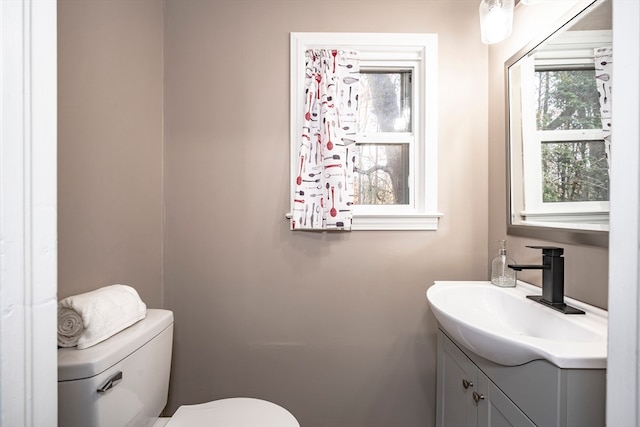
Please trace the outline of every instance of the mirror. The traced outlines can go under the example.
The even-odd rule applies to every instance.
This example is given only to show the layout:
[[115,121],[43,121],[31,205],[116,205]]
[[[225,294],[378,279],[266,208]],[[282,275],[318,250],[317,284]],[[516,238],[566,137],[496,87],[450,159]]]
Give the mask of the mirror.
[[568,243],[607,246],[609,221],[609,172],[611,120],[611,101],[612,31],[611,0],[596,0],[570,14],[541,42],[532,42],[505,63],[507,106],[507,140],[509,157],[508,174],[508,234]]

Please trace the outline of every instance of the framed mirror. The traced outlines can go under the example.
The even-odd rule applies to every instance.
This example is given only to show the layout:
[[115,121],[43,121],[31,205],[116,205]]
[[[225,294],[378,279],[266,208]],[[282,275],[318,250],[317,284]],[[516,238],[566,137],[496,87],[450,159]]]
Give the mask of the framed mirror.
[[508,193],[508,234],[568,243],[607,246],[609,223],[609,163],[611,151],[612,27],[611,0],[595,0],[571,13],[557,25],[555,31],[525,47],[505,63],[507,107]]

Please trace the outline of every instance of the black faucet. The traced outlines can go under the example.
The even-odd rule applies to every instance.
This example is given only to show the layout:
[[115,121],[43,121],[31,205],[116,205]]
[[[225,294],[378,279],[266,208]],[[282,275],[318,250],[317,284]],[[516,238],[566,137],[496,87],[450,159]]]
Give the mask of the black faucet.
[[528,298],[566,314],[584,314],[584,311],[568,305],[564,304],[564,258],[562,257],[564,250],[563,248],[548,246],[526,246],[535,249],[541,249],[543,254],[542,261],[542,265],[507,265],[512,269],[518,271],[534,269],[538,269],[542,270],[542,296],[526,296]]

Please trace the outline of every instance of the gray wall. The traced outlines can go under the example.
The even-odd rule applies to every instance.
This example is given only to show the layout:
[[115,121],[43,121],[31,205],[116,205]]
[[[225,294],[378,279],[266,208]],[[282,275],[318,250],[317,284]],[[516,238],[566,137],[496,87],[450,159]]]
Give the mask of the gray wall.
[[[486,278],[487,266],[487,51],[478,38],[477,1],[288,1],[284,0],[210,1],[168,0],[165,11],[165,188],[166,210],[165,249],[165,304],[176,314],[175,357],[169,411],[182,404],[240,395],[269,399],[290,409],[304,426],[431,426],[435,419],[435,321],[426,304],[425,291],[434,280]],[[284,216],[289,209],[289,35],[291,31],[426,32],[439,33],[439,207],[444,215],[438,232],[362,232],[323,234],[290,231]]]
[[[517,5],[515,9],[514,32],[510,38],[489,48],[489,214],[489,254],[498,253],[495,241],[506,238],[510,254],[517,262],[525,264],[538,264],[541,258],[539,251],[526,248],[525,245],[557,245],[565,248],[565,295],[575,298],[602,308],[607,308],[608,283],[608,249],[594,246],[574,245],[552,241],[546,241],[514,236],[506,236],[507,211],[506,186],[506,144],[504,63],[531,40],[540,36],[542,31],[552,28],[570,10],[578,4],[586,5],[589,1],[561,0],[550,2],[541,2],[531,6]],[[519,273],[519,278],[541,286],[541,273],[536,271]]]
[[58,0],[58,197],[59,263],[58,294],[59,298],[95,289],[108,284],[123,283],[134,286],[150,307],[160,307],[162,303],[162,66],[163,25],[162,2],[157,0],[90,0]]

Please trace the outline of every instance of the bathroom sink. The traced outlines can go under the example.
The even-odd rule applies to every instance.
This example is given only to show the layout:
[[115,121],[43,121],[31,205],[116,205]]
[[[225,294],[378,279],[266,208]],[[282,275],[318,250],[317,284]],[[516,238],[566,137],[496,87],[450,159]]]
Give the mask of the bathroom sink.
[[521,282],[514,288],[501,288],[482,281],[450,282],[437,282],[427,290],[427,298],[431,308],[442,329],[453,339],[476,354],[496,363],[509,366],[520,365],[536,359],[544,359],[561,368],[594,369],[606,369],[607,347],[607,311],[566,297],[565,302],[585,311],[585,315],[568,315],[558,312],[526,298],[527,295],[540,295],[541,288]]

